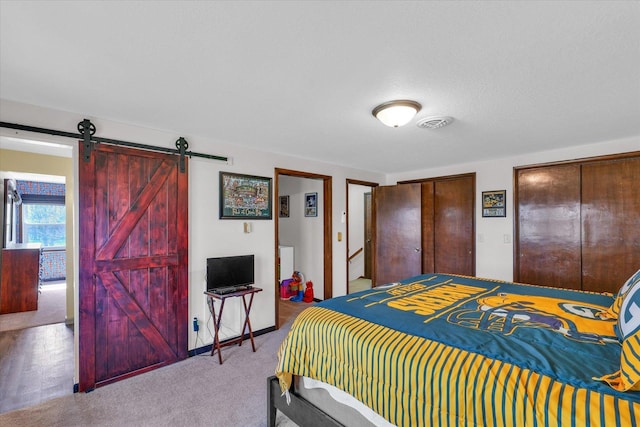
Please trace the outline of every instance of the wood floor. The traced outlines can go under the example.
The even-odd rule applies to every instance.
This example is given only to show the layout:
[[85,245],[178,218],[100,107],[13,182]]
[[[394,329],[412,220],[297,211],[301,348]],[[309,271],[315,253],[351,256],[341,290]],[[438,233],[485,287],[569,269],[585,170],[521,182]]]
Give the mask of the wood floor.
[[62,323],[10,331],[0,332],[0,413],[33,405],[56,397],[73,394],[74,357],[73,328]]
[[308,307],[312,305],[312,303],[298,302],[292,302],[288,300],[280,300],[279,305],[279,325],[281,326],[288,322],[293,320],[301,311]]

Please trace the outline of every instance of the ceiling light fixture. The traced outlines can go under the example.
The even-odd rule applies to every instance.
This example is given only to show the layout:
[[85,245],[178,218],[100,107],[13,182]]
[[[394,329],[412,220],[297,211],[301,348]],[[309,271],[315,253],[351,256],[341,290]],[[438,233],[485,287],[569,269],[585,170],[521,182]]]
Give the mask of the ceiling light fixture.
[[385,125],[391,127],[398,127],[406,124],[421,110],[421,105],[415,101],[407,100],[396,100],[381,104],[374,108],[372,114]]

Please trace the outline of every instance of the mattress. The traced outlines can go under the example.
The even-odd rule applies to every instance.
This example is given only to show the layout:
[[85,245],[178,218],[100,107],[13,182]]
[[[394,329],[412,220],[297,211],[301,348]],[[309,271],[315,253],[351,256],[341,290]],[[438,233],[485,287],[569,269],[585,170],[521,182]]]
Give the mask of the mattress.
[[351,395],[335,387],[323,382],[307,377],[296,377],[295,385],[295,389],[298,394],[325,412],[329,414],[338,421],[350,427],[392,427],[394,426],[378,414]]

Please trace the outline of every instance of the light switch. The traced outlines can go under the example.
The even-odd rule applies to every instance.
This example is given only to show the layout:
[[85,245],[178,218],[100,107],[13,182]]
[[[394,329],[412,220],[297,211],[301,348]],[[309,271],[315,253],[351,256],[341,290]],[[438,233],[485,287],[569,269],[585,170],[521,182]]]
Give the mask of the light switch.
[[342,240],[342,232],[338,232],[337,235],[337,239],[340,243]]
[[509,234],[505,234],[503,235],[504,243],[508,244],[511,243],[511,235]]

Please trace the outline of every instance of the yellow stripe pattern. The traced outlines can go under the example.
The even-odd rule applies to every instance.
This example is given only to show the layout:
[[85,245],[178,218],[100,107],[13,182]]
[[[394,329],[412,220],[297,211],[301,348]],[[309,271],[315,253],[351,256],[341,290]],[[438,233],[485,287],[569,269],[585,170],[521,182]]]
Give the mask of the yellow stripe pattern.
[[307,376],[330,384],[352,395],[397,426],[623,426],[640,425],[640,404],[613,396],[571,386],[532,371],[419,337],[406,334],[347,315],[320,307],[309,307],[299,315],[278,353],[279,363],[276,372],[283,390],[290,388],[292,375]]

